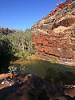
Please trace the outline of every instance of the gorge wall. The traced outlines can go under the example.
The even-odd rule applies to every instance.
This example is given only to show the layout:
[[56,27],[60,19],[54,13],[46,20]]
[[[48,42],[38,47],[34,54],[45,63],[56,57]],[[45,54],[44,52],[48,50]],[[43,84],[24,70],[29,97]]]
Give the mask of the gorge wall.
[[71,62],[75,62],[75,1],[73,0],[68,0],[65,2],[61,3],[57,5],[56,9],[52,10],[49,14],[32,26],[32,29],[31,29],[33,33],[33,41],[35,44],[36,53],[38,50],[40,54],[51,57],[52,58],[54,58],[58,60],[63,60]]

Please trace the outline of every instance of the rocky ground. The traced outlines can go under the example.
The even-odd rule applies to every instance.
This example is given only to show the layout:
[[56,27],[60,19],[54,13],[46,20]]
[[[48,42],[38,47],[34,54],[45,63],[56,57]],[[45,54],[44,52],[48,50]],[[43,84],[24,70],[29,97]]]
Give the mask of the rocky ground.
[[[75,100],[75,87],[72,86],[71,89],[69,85],[69,88],[67,84],[67,86],[61,86],[58,84],[52,84],[44,80],[37,76],[30,74],[25,74],[19,73],[13,76],[15,77],[13,78],[11,83],[10,82],[6,84],[0,84],[0,100]],[[15,83],[11,86],[9,85],[13,82]],[[11,76],[7,74],[8,78],[9,77]],[[1,78],[0,76],[0,81],[3,77]]]
[[[47,55],[35,54],[35,58],[38,59],[36,58],[48,61],[51,61],[53,59],[51,57],[46,54]],[[55,64],[56,63],[66,65],[70,66],[74,66],[75,68],[75,62],[70,62],[66,60],[64,60],[64,61],[60,59],[61,60],[56,60]]]

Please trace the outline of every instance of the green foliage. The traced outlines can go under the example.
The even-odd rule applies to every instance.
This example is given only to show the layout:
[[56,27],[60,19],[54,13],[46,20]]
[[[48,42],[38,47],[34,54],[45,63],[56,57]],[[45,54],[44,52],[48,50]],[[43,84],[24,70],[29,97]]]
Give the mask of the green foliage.
[[72,48],[75,52],[75,46],[74,46]]
[[51,24],[50,26],[51,30],[53,28],[53,24]]
[[56,15],[59,15],[63,13],[62,9],[60,9],[56,11]]
[[24,53],[23,51],[22,56],[24,59],[30,58],[29,57],[31,54],[28,52]]
[[[12,34],[7,35],[3,35],[3,33],[0,33],[0,65],[2,65],[4,63],[9,63],[11,61],[16,59],[17,58],[22,58],[27,59],[25,58],[29,59],[29,56],[33,53],[34,53],[33,45],[32,38],[32,34],[31,29],[26,29],[25,32],[21,30],[19,30]],[[8,29],[7,30],[8,32]]]
[[0,32],[0,38],[4,37],[3,36],[2,32],[1,34]]
[[48,30],[53,28],[53,22],[52,24],[48,25],[50,24],[43,25],[43,30]]
[[5,62],[7,62],[14,59],[14,52],[12,51],[13,47],[11,43],[8,39],[6,39],[2,40],[4,39],[0,39],[0,63]]
[[67,10],[67,12],[71,11],[71,9],[68,5]]
[[39,54],[39,49],[37,53]]
[[11,72],[14,71],[12,72],[17,72],[17,67],[14,65],[8,67],[10,73]]
[[43,30],[49,29],[50,27],[50,25],[44,25],[43,28]]
[[71,31],[72,36],[75,37],[75,31]]
[[0,33],[2,33],[4,35],[8,35],[8,34],[16,32],[17,31],[13,29],[3,28],[5,27],[0,27]]
[[75,2],[74,0],[71,4],[72,8],[75,8]]
[[32,45],[33,41],[32,43],[32,33],[30,29],[26,29],[28,30],[25,30],[25,32],[21,30],[18,30],[15,34],[11,34],[7,36],[7,37],[12,44],[15,49],[12,51],[14,51],[19,54],[19,53],[23,52],[27,52],[31,51],[33,43]]
[[56,59],[52,58],[51,61],[51,63],[55,63],[56,61]]
[[68,6],[67,5],[64,9],[65,12],[67,12],[71,11],[71,8]]
[[51,19],[49,18],[47,18],[45,22],[46,23],[51,23]]

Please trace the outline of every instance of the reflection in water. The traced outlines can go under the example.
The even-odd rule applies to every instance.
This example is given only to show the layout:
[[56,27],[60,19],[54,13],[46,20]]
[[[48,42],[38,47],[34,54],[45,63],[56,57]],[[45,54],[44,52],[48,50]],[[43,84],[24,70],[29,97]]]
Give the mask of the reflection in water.
[[75,68],[70,66],[68,66],[57,64],[50,63],[49,61],[37,60],[33,60],[31,61],[27,61],[27,63],[25,64],[17,65],[15,66],[19,67],[22,72],[35,74],[35,75],[39,76],[44,79],[51,82],[57,82],[58,84],[58,82],[62,84],[66,84],[71,82],[75,80]]
[[66,84],[70,84],[74,82],[75,78],[75,73],[74,72],[66,71],[67,70],[63,71],[58,71],[58,72],[55,70],[51,68],[49,70],[48,68],[46,75],[44,79],[51,82],[55,83]]
[[[51,82],[58,82],[62,84],[66,83],[64,84],[69,83],[75,80],[75,67],[68,66],[57,64],[50,63],[49,61],[39,60],[31,60],[27,61],[24,61],[24,64],[23,62],[19,62],[20,64],[17,63],[17,65],[15,61],[14,65],[15,63],[18,68],[18,70],[19,68],[21,72],[34,74],[41,77],[42,78]],[[6,68],[5,71],[7,71]],[[3,70],[4,72],[4,69]]]

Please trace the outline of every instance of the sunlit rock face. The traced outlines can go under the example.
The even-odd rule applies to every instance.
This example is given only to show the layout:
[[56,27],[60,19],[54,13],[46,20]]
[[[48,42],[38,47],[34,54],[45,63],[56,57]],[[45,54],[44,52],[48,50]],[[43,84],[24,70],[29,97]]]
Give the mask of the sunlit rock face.
[[75,7],[73,5],[74,1],[72,0],[67,0],[67,1],[62,3],[56,4],[58,6],[53,10],[48,14],[49,15],[43,17],[43,19],[39,21],[35,24],[32,27],[33,37],[33,41],[35,44],[36,53],[38,50],[40,54],[47,56],[47,55],[53,58],[60,59],[64,60],[64,59],[70,62],[75,62]]

